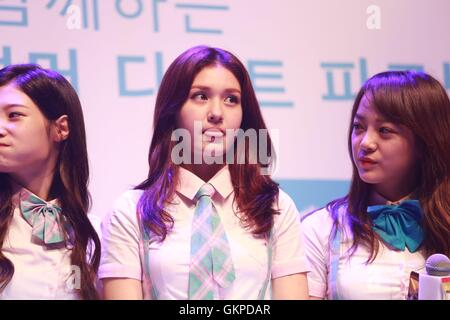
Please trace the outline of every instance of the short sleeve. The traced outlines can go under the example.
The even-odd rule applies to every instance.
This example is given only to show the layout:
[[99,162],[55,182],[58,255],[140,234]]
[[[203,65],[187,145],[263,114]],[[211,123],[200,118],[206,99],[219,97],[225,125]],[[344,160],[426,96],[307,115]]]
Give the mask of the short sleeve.
[[102,222],[101,226],[102,238],[102,248],[101,261],[99,269],[99,278],[129,278],[142,280],[142,274],[140,257],[139,252],[139,245],[140,233],[136,215],[137,203],[142,192],[138,190],[132,190],[126,192],[116,200],[111,211],[106,216]]
[[311,271],[308,275],[308,285],[310,297],[311,296],[322,298],[326,298],[328,276],[329,256],[329,239],[332,226],[332,220],[327,210],[324,208],[307,215],[302,221],[302,227],[304,232],[304,236],[306,248],[306,254],[311,266]]
[[281,213],[275,216],[274,221],[274,226],[272,234],[272,279],[298,273],[308,272],[310,269],[308,261],[306,257],[305,248],[300,221],[300,216],[293,201],[284,191],[280,190],[279,194],[278,209]]

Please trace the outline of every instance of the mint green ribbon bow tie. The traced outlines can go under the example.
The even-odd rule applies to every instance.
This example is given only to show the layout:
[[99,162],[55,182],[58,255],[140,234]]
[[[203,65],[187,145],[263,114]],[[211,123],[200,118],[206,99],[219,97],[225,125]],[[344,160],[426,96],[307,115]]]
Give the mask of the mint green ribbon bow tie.
[[20,207],[22,214],[25,219],[32,227],[32,236],[41,239],[46,245],[51,244],[56,244],[65,242],[64,231],[60,224],[61,220],[60,218],[61,208],[57,205],[48,203],[30,193],[26,199],[22,199],[20,203]]
[[372,219],[373,224],[372,228],[385,242],[395,248],[403,251],[407,246],[410,252],[415,252],[419,247],[423,241],[424,237],[423,229],[421,225],[423,214],[418,200],[407,200],[398,205],[381,205],[369,206],[367,209],[368,214]]

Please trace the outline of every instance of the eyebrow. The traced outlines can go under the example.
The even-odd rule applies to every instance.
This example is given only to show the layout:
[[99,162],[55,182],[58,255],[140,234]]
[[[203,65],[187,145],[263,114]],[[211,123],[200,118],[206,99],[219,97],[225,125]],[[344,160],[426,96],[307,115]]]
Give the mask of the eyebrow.
[[[366,119],[367,118],[361,115],[355,114],[354,120],[355,119],[365,121]],[[379,123],[388,122],[392,122],[390,121],[389,121],[383,118],[378,118],[378,117],[374,120]]]
[[29,107],[25,105],[20,104],[16,104],[12,103],[13,104],[8,104],[3,106],[3,109],[8,109],[16,107],[26,108],[28,109]]
[[[207,91],[212,89],[211,88],[207,86],[197,85],[192,85],[191,90],[194,89],[199,89]],[[239,89],[233,88],[227,88],[223,91],[228,92],[233,92],[241,94],[241,91]]]

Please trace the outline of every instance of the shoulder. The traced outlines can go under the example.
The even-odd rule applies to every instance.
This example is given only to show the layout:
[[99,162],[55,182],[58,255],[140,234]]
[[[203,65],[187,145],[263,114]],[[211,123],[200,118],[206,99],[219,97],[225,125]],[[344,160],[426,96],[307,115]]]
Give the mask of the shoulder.
[[132,222],[133,224],[137,224],[136,213],[138,203],[141,196],[143,192],[142,190],[127,190],[118,197],[113,203],[111,209],[103,221],[113,222],[113,221],[117,222],[124,221]]
[[304,215],[301,219],[302,225],[306,227],[323,226],[328,225],[333,223],[333,220],[330,212],[327,207],[324,207],[310,212]]
[[279,189],[279,192],[277,202],[275,208],[280,211],[280,213],[290,210],[294,209],[296,210],[297,209],[295,204],[293,200],[286,192],[281,189]]
[[297,209],[296,205],[292,198],[283,190],[279,189],[279,193],[277,199],[274,203],[273,208],[278,211],[279,214],[275,215],[274,220],[275,224],[281,223],[281,221],[295,217],[297,219],[299,219],[299,213]]
[[[333,228],[334,221],[331,211],[330,213],[330,207],[327,206],[304,215],[301,220],[302,227],[306,236],[309,237],[314,237],[322,239],[323,241],[327,241],[331,233]],[[336,213],[339,220],[339,224],[342,231],[343,229],[345,235],[348,236],[349,232],[347,221],[347,205],[343,203],[335,207]]]
[[[346,224],[347,216],[347,203],[340,199],[336,199],[331,202],[324,207],[310,212],[306,214],[302,217],[302,223],[306,225],[326,223],[333,223],[333,214],[337,215],[340,224]],[[330,206],[331,203],[334,203],[334,205]],[[334,212],[331,211],[334,210]]]
[[116,199],[113,204],[113,208],[127,208],[131,207],[135,208],[136,207],[139,200],[143,193],[143,190],[137,190],[131,189],[133,190],[128,190],[123,193],[117,198]]
[[331,233],[333,226],[333,219],[327,207],[323,207],[323,208],[313,211],[303,216],[301,220],[302,229],[303,229],[305,236],[310,238],[312,237],[321,239],[326,242]]

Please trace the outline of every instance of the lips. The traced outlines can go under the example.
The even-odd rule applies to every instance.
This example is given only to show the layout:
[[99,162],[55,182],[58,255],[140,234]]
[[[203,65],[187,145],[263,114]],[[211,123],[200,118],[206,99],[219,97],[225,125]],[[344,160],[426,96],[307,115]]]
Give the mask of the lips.
[[211,128],[203,131],[203,132],[204,141],[213,142],[217,140],[215,139],[220,139],[224,137],[225,135],[223,131],[219,129],[215,128]]
[[361,157],[357,159],[361,165],[361,166],[365,167],[372,166],[377,164],[377,161],[374,160],[368,157]]
[[217,142],[217,143],[222,141],[222,139],[225,135],[223,131],[217,128],[211,128],[203,131],[203,141],[206,142],[212,143]]
[[208,128],[210,129],[205,129],[203,132],[203,134],[207,136],[220,137],[225,135],[225,132],[223,130],[216,128]]

